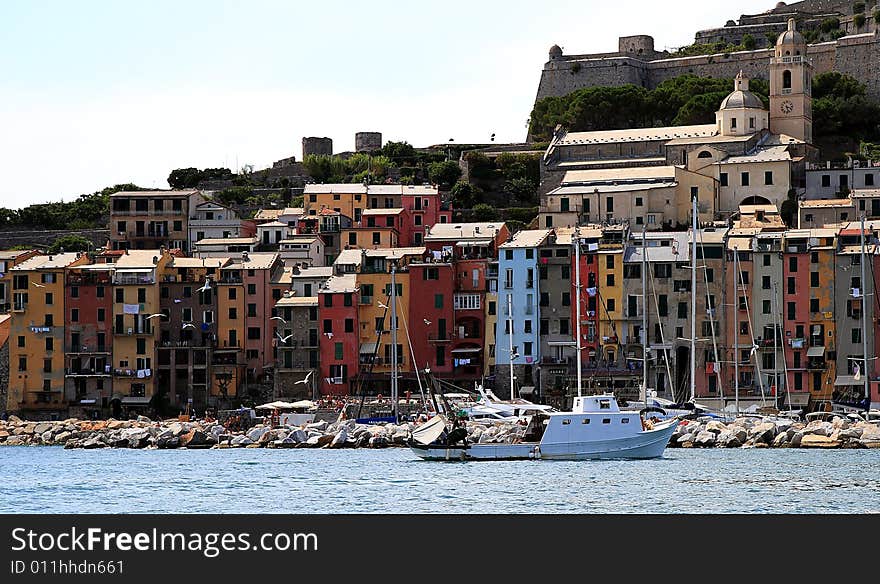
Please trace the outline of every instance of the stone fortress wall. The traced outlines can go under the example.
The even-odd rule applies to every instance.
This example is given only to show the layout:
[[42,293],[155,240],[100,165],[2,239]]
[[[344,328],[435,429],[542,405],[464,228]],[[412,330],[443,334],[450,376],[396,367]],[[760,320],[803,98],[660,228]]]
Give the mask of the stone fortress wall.
[[[741,69],[750,78],[767,79],[768,65],[773,50],[769,48],[729,53],[676,58],[671,58],[668,52],[657,52],[653,38],[646,35],[619,38],[618,52],[583,55],[564,55],[557,45],[550,49],[550,57],[542,72],[536,99],[552,96],[562,96],[582,88],[633,84],[652,89],[667,79],[689,73],[701,76],[733,79]],[[871,96],[880,100],[880,23],[874,24],[871,16],[872,8],[865,11],[868,19],[862,33],[843,37],[837,40],[811,45],[808,51],[816,74],[836,70],[851,75],[865,83]],[[786,28],[788,17],[795,13],[798,20],[819,19],[816,15],[851,12],[851,3],[838,0],[807,0],[791,5],[780,5],[763,15],[741,17],[741,24],[726,27],[731,42],[739,38],[753,26],[770,27],[774,36]],[[697,33],[698,43],[701,37],[710,38],[706,30]],[[842,24],[847,18],[841,17]]]

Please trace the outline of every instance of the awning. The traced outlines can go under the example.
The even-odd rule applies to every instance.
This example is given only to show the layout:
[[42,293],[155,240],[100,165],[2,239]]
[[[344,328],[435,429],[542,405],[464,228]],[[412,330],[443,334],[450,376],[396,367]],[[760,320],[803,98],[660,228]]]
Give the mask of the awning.
[[474,240],[472,241],[461,241],[456,243],[457,248],[458,247],[486,246],[492,244],[492,240]]
[[535,387],[533,386],[522,386],[519,391],[520,396],[521,395],[531,395],[535,393]]
[[863,378],[856,380],[853,375],[838,375],[835,380],[835,386],[844,386],[863,385],[864,381]]
[[451,354],[473,354],[481,352],[483,348],[457,348],[450,351]]
[[79,401],[80,405],[88,405],[95,404],[97,400],[93,399],[83,399]]
[[825,346],[817,346],[815,347],[810,347],[807,352],[807,357],[823,357],[825,353]]
[[360,349],[360,354],[374,354],[376,350],[377,344],[376,342],[369,342],[361,344]]
[[149,397],[134,397],[129,396],[121,398],[121,403],[124,405],[148,405],[152,399]]
[[550,346],[566,346],[575,347],[577,342],[573,341],[549,341],[548,344]]

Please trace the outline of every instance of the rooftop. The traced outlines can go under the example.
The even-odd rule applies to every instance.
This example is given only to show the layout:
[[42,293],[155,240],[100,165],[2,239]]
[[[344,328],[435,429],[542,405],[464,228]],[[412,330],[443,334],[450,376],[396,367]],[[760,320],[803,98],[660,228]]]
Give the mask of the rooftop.
[[400,259],[409,256],[415,256],[422,257],[425,253],[426,247],[406,247],[404,248],[352,249],[346,249],[341,251],[334,262],[334,265],[338,264],[343,265],[361,265],[363,257],[375,257],[393,259]]
[[823,208],[846,207],[853,207],[854,205],[851,199],[847,198],[841,199],[833,199],[815,200],[799,201],[799,208]]
[[12,271],[22,270],[57,269],[66,267],[81,256],[79,253],[70,252],[70,253],[47,255],[41,255],[35,256],[13,267]]
[[321,293],[333,293],[356,292],[359,290],[355,274],[348,274],[344,275],[335,275],[329,278],[325,286],[318,291]]
[[253,245],[258,243],[259,239],[256,237],[244,238],[208,238],[197,241],[194,245],[198,246],[217,245]]
[[533,248],[541,245],[553,231],[552,229],[541,229],[539,230],[522,230],[516,233],[511,241],[509,241],[500,246],[500,248],[508,249],[515,248]]
[[[689,232],[654,232],[645,234],[646,246],[646,262],[684,262],[690,260]],[[624,255],[624,261],[628,263],[641,262],[643,250],[641,243],[641,233],[632,234]]]
[[28,254],[32,252],[32,250],[0,250],[0,261],[7,261],[14,260],[23,255]]
[[717,124],[707,124],[703,125],[614,130],[585,132],[568,132],[555,141],[553,145],[566,146],[589,144],[654,141],[693,137],[707,137],[715,135],[717,131]]
[[787,146],[776,146],[762,147],[752,154],[739,156],[731,156],[723,160],[715,163],[721,165],[756,163],[790,161],[791,157]]
[[277,209],[261,209],[255,214],[254,219],[257,220],[273,220],[282,214],[283,210]]
[[362,216],[379,215],[394,215],[402,213],[405,210],[402,208],[378,208],[376,209],[367,209],[362,212]]
[[627,181],[638,182],[648,180],[674,179],[676,175],[676,166],[643,166],[641,167],[633,167],[609,169],[583,170],[571,170],[566,172],[561,182],[561,186],[573,186],[579,184],[601,183],[608,184],[618,181]]
[[187,198],[193,195],[201,193],[197,190],[154,190],[152,191],[121,191],[110,195],[111,198],[151,197],[159,197],[166,198],[170,197],[175,198]]
[[258,253],[242,252],[242,255],[247,255],[247,261],[243,257],[231,258],[231,262],[222,267],[225,270],[260,269],[267,269],[271,267],[280,256],[276,253]]
[[448,241],[446,240],[459,241],[469,239],[483,239],[496,237],[504,223],[503,221],[488,223],[438,223],[431,227],[428,234],[424,237],[425,242],[434,241]]
[[174,257],[168,265],[171,268],[218,268],[229,262],[230,258],[204,258],[182,257]]
[[150,250],[129,250],[118,258],[115,262],[116,268],[137,268],[152,269],[156,267],[158,260],[163,256],[163,250],[159,249],[154,249]]
[[350,184],[344,183],[342,184],[306,184],[304,190],[304,194],[355,194],[378,195],[435,195],[439,193],[437,187],[426,185],[366,185],[355,183]]
[[281,307],[312,306],[318,306],[318,296],[299,296],[291,295],[289,296],[284,296],[276,302],[276,306]]

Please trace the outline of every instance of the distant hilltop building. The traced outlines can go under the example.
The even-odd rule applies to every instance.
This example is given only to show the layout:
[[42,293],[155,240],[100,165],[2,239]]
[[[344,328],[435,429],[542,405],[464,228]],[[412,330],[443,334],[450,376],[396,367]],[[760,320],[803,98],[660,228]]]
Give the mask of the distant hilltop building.
[[652,36],[644,35],[620,37],[617,52],[567,56],[557,44],[550,48],[548,60],[543,69],[536,100],[551,96],[562,96],[582,88],[633,84],[651,89],[668,79],[687,74],[718,78],[734,78],[741,70],[749,78],[767,78],[767,64],[775,55],[773,45],[780,34],[787,30],[789,20],[794,19],[802,32],[818,29],[824,21],[837,19],[839,39],[809,45],[807,55],[813,66],[815,74],[836,71],[853,76],[867,85],[869,95],[880,99],[880,27],[873,17],[874,8],[869,8],[857,18],[853,13],[853,2],[834,0],[807,0],[787,5],[781,2],[764,14],[740,16],[739,24],[729,20],[726,27],[696,32],[696,44],[720,42],[741,44],[746,34],[750,34],[760,48],[724,53],[677,57],[667,51],[657,51]]
[[382,149],[382,134],[379,132],[358,132],[355,136],[355,152],[370,152]]
[[333,155],[333,143],[331,138],[325,137],[303,137],[302,141],[303,159],[309,155]]

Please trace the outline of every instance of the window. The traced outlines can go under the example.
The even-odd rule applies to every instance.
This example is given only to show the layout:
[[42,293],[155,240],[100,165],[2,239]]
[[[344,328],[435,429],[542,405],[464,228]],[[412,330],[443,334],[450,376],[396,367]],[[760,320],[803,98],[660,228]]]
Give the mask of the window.
[[333,325],[332,327],[333,322],[332,319],[324,319],[323,324],[323,332],[324,334],[328,334],[328,333],[332,334],[333,330]]
[[136,342],[136,352],[138,355],[142,355],[146,353],[146,339],[142,338],[138,338]]
[[687,318],[688,312],[688,304],[685,302],[678,302],[677,315],[678,319],[683,319]]
[[23,336],[18,336],[17,339],[17,345],[20,349],[25,347],[25,337]]
[[810,260],[812,264],[818,264],[819,262],[819,253],[817,252],[812,252],[811,255],[811,260]]
[[814,288],[820,287],[819,286],[819,273],[817,272],[811,272],[810,275],[810,286]]
[[512,289],[514,280],[513,270],[509,268],[505,270],[505,288]]
[[608,299],[606,302],[606,309],[608,312],[612,312],[616,311],[616,304],[615,299]]
[[672,265],[665,263],[661,263],[654,266],[654,274],[655,278],[670,278],[672,274]]
[[795,294],[796,286],[796,282],[794,277],[788,277],[787,280],[787,293],[790,294]]
[[444,295],[442,294],[435,294],[434,297],[434,307],[437,309],[441,309],[443,308],[444,300]]
[[784,70],[783,73],[783,89],[788,89],[789,91],[792,87],[792,72],[789,70]]
[[773,172],[771,171],[765,171],[764,174],[764,184],[767,185],[773,185]]
[[19,357],[18,367],[18,371],[27,371],[27,358],[25,357]]
[[821,180],[821,186],[824,187],[830,187],[831,177],[832,176],[825,174],[827,175],[822,175]]
[[[423,280],[439,280],[439,268],[425,268],[423,272]],[[372,285],[371,287],[372,291]]]
[[332,307],[333,305],[333,296],[330,294],[325,294],[324,297],[324,306],[327,307]]
[[[345,293],[343,296],[343,305],[346,307],[351,307],[353,304],[352,293]],[[395,295],[400,297],[400,294]]]
[[231,320],[236,320],[237,318],[237,309],[234,307],[230,307],[228,310],[228,318]]
[[256,317],[257,315],[257,305],[254,303],[249,303],[247,306],[247,316],[250,317]]
[[796,320],[796,303],[790,301],[787,305],[787,316],[788,320]]
[[54,350],[54,338],[48,336],[45,340],[45,351],[50,352]]
[[43,372],[47,373],[51,373],[52,371],[52,359],[46,358],[48,359],[44,359],[44,361]]
[[191,322],[192,320],[192,309],[190,308],[186,308],[182,309],[182,320],[185,322]]
[[350,333],[354,332],[354,320],[350,318],[346,318],[344,322],[344,330],[346,333]]
[[261,332],[259,327],[248,327],[247,335],[249,340],[257,340],[261,338]]
[[54,297],[53,293],[46,293],[45,296],[45,304],[48,305],[52,305],[54,302]]
[[524,321],[524,333],[531,334],[532,332],[532,320],[528,319]]
[[566,335],[570,334],[569,319],[564,318],[559,320],[559,334]]
[[100,322],[104,322],[106,318],[106,312],[104,308],[98,308],[97,311],[97,321]]
[[72,286],[71,289],[71,297],[74,298],[78,298],[79,296],[79,287],[77,286]]
[[182,229],[182,221],[174,221],[173,224],[173,230],[178,232],[183,230]]
[[549,293],[545,292],[541,292],[540,294],[539,301],[539,306],[544,307],[550,306],[549,305]]
[[657,302],[658,300],[658,314],[660,317],[664,317],[668,316],[668,302],[667,295],[658,295]]
[[741,186],[749,186],[750,182],[749,172],[742,172],[741,175]]
[[749,120],[749,128],[751,129],[755,129],[755,117],[750,117]]
[[334,345],[334,358],[337,360],[341,360],[344,358],[343,349],[343,343],[337,341]]
[[255,295],[256,293],[256,284],[248,284],[247,287],[247,294],[250,295]]
[[741,272],[741,284],[745,285],[749,284],[750,280],[749,273],[750,272],[745,271]]
[[610,270],[613,270],[615,266],[615,260],[613,255],[607,255],[606,258],[606,268]]
[[636,207],[640,207],[643,206],[643,198],[641,197],[636,197],[635,200],[635,205]]
[[524,347],[524,355],[526,356],[530,356],[534,353],[532,353],[533,343],[531,342],[525,342],[523,343]]
[[796,273],[798,270],[798,258],[796,257],[790,257],[789,260],[789,271],[792,273]]
[[137,299],[138,303],[145,303],[146,301],[146,289],[144,288],[138,288],[137,291]]
[[819,308],[819,299],[815,298],[811,298],[810,301],[810,312],[813,313],[817,313],[820,311]]
[[769,300],[763,300],[762,303],[762,313],[765,314],[770,314],[771,312],[771,301]]
[[513,251],[511,250],[505,250],[505,260],[510,261],[514,260],[513,259]]
[[192,287],[189,286],[185,286],[183,290],[183,295],[188,298],[192,296]]
[[731,118],[731,123],[730,125],[731,129],[736,129],[737,127],[737,120],[734,116],[734,118]]
[[606,198],[606,212],[611,214],[614,210],[613,199],[613,197],[609,196],[607,197]]
[[51,314],[46,314],[44,318],[44,326],[49,327],[54,326],[53,321],[53,315]]
[[613,274],[610,274],[606,275],[606,285],[610,287],[611,287],[615,286],[615,275]]
[[861,343],[861,329],[859,328],[853,328],[851,332],[852,338],[852,343]]
[[526,249],[525,251],[525,255],[526,259],[534,259],[534,249]]
[[445,366],[445,347],[440,345],[436,347],[436,355],[435,357],[437,366]]
[[723,172],[721,173],[720,174],[720,186],[725,187],[729,186],[728,185],[728,173],[724,172]]
[[496,315],[497,311],[497,305],[496,301],[490,301],[488,305],[488,314],[491,315]]
[[562,306],[570,306],[571,304],[571,296],[569,292],[562,292],[561,296]]
[[105,296],[105,290],[104,286],[97,286],[96,289],[96,297],[99,298],[104,298]]

